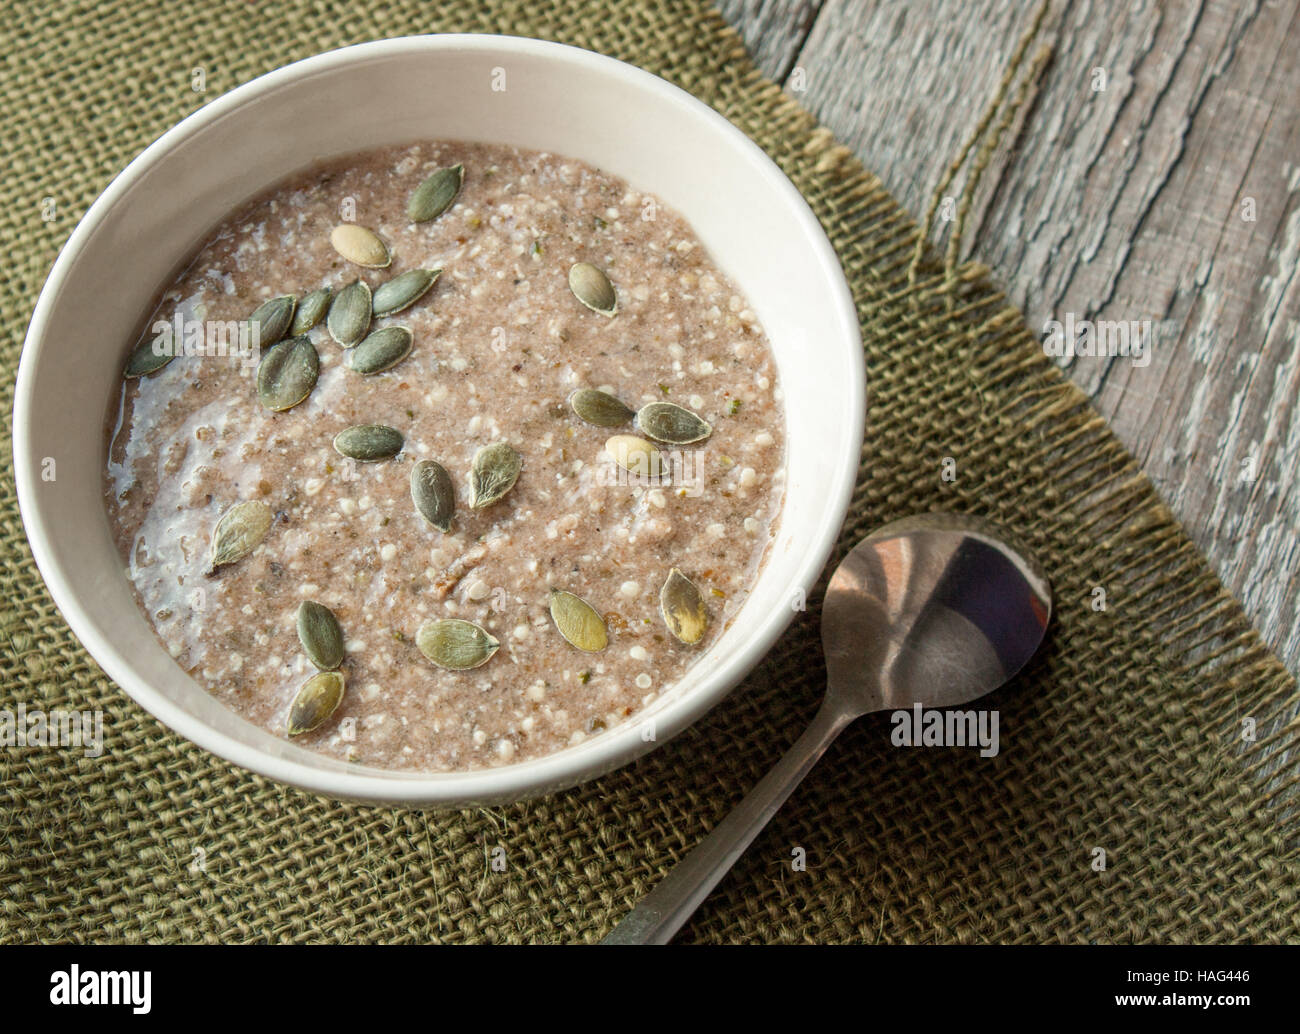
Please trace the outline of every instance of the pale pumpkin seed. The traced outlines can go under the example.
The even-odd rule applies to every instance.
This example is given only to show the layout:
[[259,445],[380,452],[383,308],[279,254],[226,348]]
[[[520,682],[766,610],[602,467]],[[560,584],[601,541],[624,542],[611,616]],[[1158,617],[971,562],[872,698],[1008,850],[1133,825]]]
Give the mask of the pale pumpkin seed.
[[248,501],[235,504],[226,511],[218,521],[212,534],[209,570],[233,563],[247,556],[262,542],[269,530],[272,522],[272,511],[268,505],[260,501]]
[[289,332],[290,336],[301,336],[320,323],[330,309],[333,298],[332,287],[322,287],[305,295],[298,303]]
[[466,670],[478,667],[491,658],[499,648],[499,641],[479,626],[471,622],[459,619],[430,619],[417,630],[416,645],[429,660],[440,667],[452,670]]
[[391,264],[391,254],[388,247],[381,238],[370,229],[353,223],[343,223],[336,226],[331,233],[330,240],[337,253],[346,260],[360,266],[368,268],[385,268]]
[[584,388],[576,391],[570,396],[569,403],[574,412],[587,423],[603,427],[611,427],[623,425],[632,419],[634,415],[633,410],[615,397],[598,389]]
[[648,436],[661,442],[677,445],[693,444],[708,438],[712,432],[712,427],[698,415],[684,408],[668,402],[654,402],[646,405],[636,414],[637,425]]
[[444,533],[449,533],[455,506],[454,490],[450,476],[440,464],[431,460],[421,460],[414,465],[410,477],[410,487],[412,499],[417,511],[426,522]]
[[331,717],[341,703],[345,689],[345,679],[341,672],[325,671],[314,676],[303,685],[292,703],[288,722],[287,733],[291,737],[315,730]]
[[569,284],[572,292],[583,305],[594,311],[607,316],[614,316],[617,309],[617,301],[614,289],[605,273],[597,267],[589,263],[581,262],[573,264],[569,272]]
[[382,372],[396,365],[408,356],[412,348],[413,336],[409,329],[399,326],[390,326],[374,331],[364,339],[349,353],[348,364],[353,371],[366,375]]
[[370,325],[372,309],[372,296],[370,287],[362,280],[356,280],[344,287],[333,300],[328,312],[327,329],[336,342],[345,348],[351,348],[363,339]]
[[660,610],[669,630],[677,639],[686,644],[692,645],[700,641],[706,631],[707,617],[704,602],[698,588],[677,569],[673,567],[660,592]]
[[411,269],[376,288],[373,294],[372,309],[375,317],[383,317],[393,315],[409,307],[429,290],[440,275],[441,270]]
[[389,458],[400,452],[404,444],[404,436],[396,429],[383,425],[369,424],[349,427],[335,436],[333,444],[337,452],[346,457],[361,461],[375,461]]
[[471,474],[470,506],[474,509],[482,509],[498,501],[513,487],[522,467],[522,456],[506,442],[497,442],[479,449],[474,457]]
[[438,169],[423,181],[412,194],[408,202],[407,214],[411,221],[417,223],[429,221],[438,217],[449,208],[457,195],[463,182],[464,169],[462,163],[450,167]]
[[[145,340],[132,351],[125,366],[123,375],[127,378],[134,378],[146,376],[160,370],[175,358],[175,350],[164,334]],[[154,352],[154,344],[161,337],[166,350],[161,355]]]
[[297,303],[294,295],[282,295],[270,299],[260,305],[248,318],[248,322],[258,328],[258,339],[260,347],[264,351],[280,341],[287,333],[293,320]]
[[300,604],[296,619],[297,634],[304,651],[311,662],[321,671],[331,671],[338,668],[344,659],[344,638],[336,617],[328,607],[314,601],[306,600]]
[[643,477],[659,477],[668,472],[668,463],[664,456],[649,442],[642,438],[632,435],[620,435],[609,438],[605,444],[605,449],[613,458],[616,464],[631,473]]
[[551,588],[549,602],[550,612],[557,629],[570,644],[586,652],[598,652],[604,649],[608,642],[607,630],[604,620],[592,606],[579,597],[567,591]]
[[306,399],[315,385],[319,374],[319,356],[308,337],[301,336],[281,341],[265,353],[258,368],[256,389],[264,407],[277,412],[288,410]]

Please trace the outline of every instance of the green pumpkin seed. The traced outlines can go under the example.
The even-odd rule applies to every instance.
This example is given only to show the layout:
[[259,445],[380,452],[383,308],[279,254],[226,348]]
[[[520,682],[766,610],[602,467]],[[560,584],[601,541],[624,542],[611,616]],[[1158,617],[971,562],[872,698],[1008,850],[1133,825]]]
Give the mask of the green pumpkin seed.
[[594,311],[607,316],[614,316],[617,309],[617,301],[614,289],[605,273],[597,267],[589,263],[579,262],[571,267],[569,273],[569,284],[572,292],[583,305]]
[[615,397],[598,389],[584,388],[576,391],[570,396],[569,403],[574,412],[587,423],[603,427],[621,426],[631,420],[634,415],[633,410]]
[[381,317],[393,315],[406,309],[427,292],[438,278],[442,270],[411,269],[376,288],[373,295],[372,307],[374,316]]
[[296,622],[297,633],[304,651],[313,664],[321,671],[331,671],[338,668],[344,657],[344,638],[336,617],[328,607],[314,601],[306,600],[301,603],[297,613]]
[[673,567],[660,592],[660,610],[669,630],[677,639],[686,644],[692,645],[701,641],[707,626],[707,616],[703,599],[697,587],[677,569]]
[[396,429],[383,425],[369,424],[350,427],[336,435],[333,442],[334,448],[343,456],[361,461],[375,461],[389,458],[399,453],[404,445],[404,436]]
[[438,169],[423,181],[412,194],[408,202],[407,214],[410,221],[417,223],[429,221],[438,217],[450,207],[458,193],[463,182],[464,169],[462,163],[450,167]]
[[642,438],[631,435],[620,435],[609,438],[605,444],[605,449],[613,458],[617,465],[635,475],[643,477],[659,477],[668,472],[668,462],[660,452],[649,442]]
[[[160,335],[146,339],[133,350],[125,366],[123,375],[127,378],[134,378],[146,376],[160,370],[175,358],[175,350],[168,338],[172,335]],[[157,354],[154,349],[155,342],[160,342],[165,351],[161,354]]]
[[344,348],[351,348],[363,339],[370,325],[372,308],[372,297],[370,287],[363,280],[356,280],[344,287],[333,300],[328,312],[327,329],[336,342]]
[[342,700],[345,689],[344,675],[336,671],[325,671],[314,676],[303,685],[292,703],[288,722],[287,733],[290,737],[313,731],[322,725],[337,709]]
[[329,310],[333,299],[333,292],[331,287],[322,287],[305,295],[299,302],[289,330],[290,336],[301,336],[320,323]]
[[209,571],[233,563],[247,556],[262,542],[269,530],[272,522],[272,513],[269,506],[259,501],[248,501],[236,504],[228,509],[217,522],[212,534]]
[[572,593],[552,588],[550,592],[550,612],[557,629],[570,644],[586,652],[598,652],[604,649],[608,642],[607,630],[603,619],[591,605]]
[[296,298],[292,295],[283,295],[269,299],[258,307],[248,318],[248,322],[257,328],[259,344],[263,352],[284,338],[292,323],[296,307]]
[[661,442],[677,445],[693,444],[709,437],[713,428],[696,414],[684,408],[668,402],[654,402],[646,405],[636,414],[637,425],[648,436]]
[[391,368],[407,357],[412,349],[413,335],[409,329],[399,326],[388,326],[372,332],[349,353],[348,364],[353,371],[365,375],[375,374]]
[[475,668],[483,664],[499,650],[499,641],[483,629],[471,622],[459,619],[434,619],[425,622],[417,631],[416,645],[429,660],[440,667],[452,670],[466,670]]
[[417,511],[426,522],[444,533],[449,533],[455,506],[454,490],[450,476],[440,464],[430,460],[421,460],[413,467],[410,477],[410,487],[412,499]]
[[474,457],[471,474],[470,506],[474,509],[482,509],[498,501],[513,487],[522,467],[522,458],[517,451],[505,442],[498,442],[479,449]]
[[305,400],[315,386],[319,372],[319,357],[308,337],[301,336],[281,341],[265,353],[258,368],[256,389],[264,407],[277,412],[288,410]]
[[331,233],[330,240],[337,253],[346,260],[360,266],[368,268],[385,268],[391,264],[391,254],[389,248],[379,236],[369,229],[353,223],[343,223],[336,226]]

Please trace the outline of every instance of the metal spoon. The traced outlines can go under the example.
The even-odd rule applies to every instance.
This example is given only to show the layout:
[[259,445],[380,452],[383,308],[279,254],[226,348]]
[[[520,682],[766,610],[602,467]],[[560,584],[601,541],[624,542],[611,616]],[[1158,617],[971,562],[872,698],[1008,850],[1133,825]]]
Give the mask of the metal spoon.
[[838,567],[828,586],[822,614],[822,636],[828,676],[827,697],[806,731],[764,779],[629,914],[602,943],[667,943],[725,874],[838,735],[850,722],[868,713],[914,707],[940,708],[969,702],[1003,685],[1030,659],[1042,641],[1051,611],[1051,586],[1030,553],[1006,544],[1005,536],[982,520],[943,514],[929,514],[889,523],[859,543]]

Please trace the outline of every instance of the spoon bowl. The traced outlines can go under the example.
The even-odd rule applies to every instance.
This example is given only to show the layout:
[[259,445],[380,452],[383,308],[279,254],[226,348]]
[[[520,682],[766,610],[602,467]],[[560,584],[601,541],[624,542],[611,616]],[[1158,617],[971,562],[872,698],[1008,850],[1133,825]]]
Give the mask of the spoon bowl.
[[1023,667],[1041,644],[1051,613],[1050,584],[1029,552],[1010,545],[1004,533],[973,517],[933,514],[890,522],[861,541],[840,564],[829,583],[822,613],[822,636],[828,676],[828,700],[854,716],[881,710],[953,706],[969,702],[1001,686]]

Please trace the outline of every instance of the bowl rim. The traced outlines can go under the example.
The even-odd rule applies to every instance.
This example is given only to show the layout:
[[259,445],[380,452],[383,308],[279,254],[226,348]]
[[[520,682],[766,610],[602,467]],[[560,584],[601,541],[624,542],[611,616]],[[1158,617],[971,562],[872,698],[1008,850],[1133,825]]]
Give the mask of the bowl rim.
[[[185,710],[137,674],[112,642],[98,632],[89,611],[72,589],[46,535],[37,498],[37,470],[28,460],[35,359],[50,313],[77,258],[113,206],[168,152],[241,106],[299,77],[323,74],[352,63],[418,52],[461,50],[524,54],[623,79],[630,85],[703,120],[754,158],[756,170],[785,202],[810,239],[823,275],[835,294],[845,337],[861,348],[860,328],[852,295],[833,247],[805,199],[770,157],[742,131],[707,104],[659,76],[612,57],[570,45],[516,36],[471,33],[409,36],[360,43],[317,54],[263,74],[210,101],[162,134],[118,173],[88,209],[59,252],[39,296],[25,336],[15,388],[13,440],[17,494],[25,532],[39,570],[60,613],[95,662],[131,698],[170,729],[218,757],[273,780],[334,799],[429,808],[521,800],[565,789],[626,765],[675,736],[722,701],[772,647],[794,617],[794,609],[777,608],[755,627],[740,651],[700,691],[682,692],[655,713],[655,738],[645,742],[635,722],[609,731],[586,744],[515,764],[457,772],[384,774],[381,770],[332,771],[269,752],[236,739]],[[792,583],[811,590],[835,543],[857,479],[861,438],[859,434],[836,460],[834,481],[827,495],[822,523],[810,537]],[[842,402],[848,421],[866,431],[866,358],[843,385]]]

